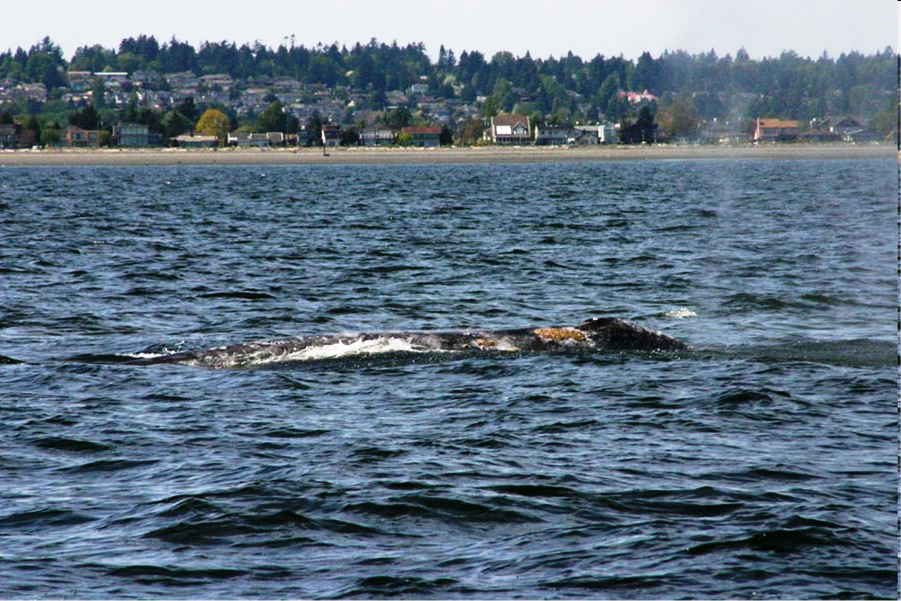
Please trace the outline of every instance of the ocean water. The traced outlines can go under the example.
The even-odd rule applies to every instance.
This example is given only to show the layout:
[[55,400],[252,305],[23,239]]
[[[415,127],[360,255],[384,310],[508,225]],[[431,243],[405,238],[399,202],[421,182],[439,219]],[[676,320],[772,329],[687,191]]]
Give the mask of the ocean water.
[[[0,598],[379,598],[896,598],[898,591],[897,167],[893,160],[713,160],[509,165],[0,168]],[[127,365],[126,359],[302,334],[568,325],[592,316],[620,316],[687,341],[695,350],[676,353],[444,353],[362,342],[238,369]]]

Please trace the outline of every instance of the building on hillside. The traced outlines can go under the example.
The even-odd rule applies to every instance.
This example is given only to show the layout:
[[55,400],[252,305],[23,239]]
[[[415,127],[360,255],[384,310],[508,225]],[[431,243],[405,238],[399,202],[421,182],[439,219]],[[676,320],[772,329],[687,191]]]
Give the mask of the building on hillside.
[[641,93],[629,91],[619,91],[618,96],[625,99],[633,106],[648,104],[658,101],[658,97],[652,94],[648,90],[644,90]]
[[489,130],[487,131],[488,138],[492,143],[500,145],[526,145],[531,143],[531,129],[529,117],[522,115],[510,114],[508,115],[499,115],[491,118]]
[[758,118],[753,136],[754,142],[780,142],[791,141],[797,139],[799,131],[799,121],[785,121],[777,119],[762,119]]
[[121,147],[145,147],[150,145],[150,134],[149,129],[146,125],[135,123],[120,123],[113,128],[113,137],[116,141],[116,144]]
[[386,128],[364,128],[361,133],[360,141],[363,146],[371,147],[376,146],[389,146],[395,144],[395,133],[392,129]]
[[403,127],[401,133],[412,137],[410,145],[416,147],[435,147],[440,146],[441,127]]
[[67,80],[70,90],[77,92],[90,90],[93,84],[93,73],[89,71],[73,71],[71,70],[67,72]]
[[72,147],[84,147],[99,146],[100,134],[100,130],[86,130],[75,126],[69,125],[63,130],[61,138],[62,142],[67,146]]

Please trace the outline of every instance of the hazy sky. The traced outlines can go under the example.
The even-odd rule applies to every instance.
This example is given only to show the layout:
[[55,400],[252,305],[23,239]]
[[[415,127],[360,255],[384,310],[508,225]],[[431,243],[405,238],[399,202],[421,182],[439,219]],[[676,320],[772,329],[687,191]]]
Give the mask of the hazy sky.
[[116,50],[122,38],[153,34],[161,44],[174,36],[199,48],[202,41],[224,41],[253,44],[257,40],[273,49],[293,37],[297,45],[366,43],[373,37],[388,43],[395,40],[402,45],[422,41],[434,59],[441,44],[459,55],[464,50],[480,50],[489,58],[497,51],[508,50],[519,57],[530,51],[533,58],[564,55],[569,50],[586,59],[598,54],[636,59],[645,50],[657,57],[665,50],[683,49],[693,54],[714,49],[719,56],[734,55],[743,46],[753,58],[778,55],[788,48],[804,56],[819,57],[825,49],[832,57],[855,50],[870,54],[889,46],[898,49],[899,14],[896,0],[451,0],[255,0],[155,0],[135,2],[100,0],[2,0],[0,27],[0,50],[31,47],[48,34],[69,60],[79,46],[99,44]]

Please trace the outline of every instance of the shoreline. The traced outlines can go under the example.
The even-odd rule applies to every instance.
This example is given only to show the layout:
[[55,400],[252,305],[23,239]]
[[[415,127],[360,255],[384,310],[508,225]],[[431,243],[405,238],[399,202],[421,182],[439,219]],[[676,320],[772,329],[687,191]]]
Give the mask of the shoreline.
[[898,151],[893,144],[872,145],[829,144],[825,145],[711,146],[679,146],[675,145],[639,146],[549,147],[495,147],[381,148],[347,147],[330,148],[325,156],[321,148],[223,149],[65,149],[0,151],[0,167],[46,166],[143,166],[206,165],[328,165],[478,163],[596,162],[650,160],[767,159],[849,159],[898,157]]

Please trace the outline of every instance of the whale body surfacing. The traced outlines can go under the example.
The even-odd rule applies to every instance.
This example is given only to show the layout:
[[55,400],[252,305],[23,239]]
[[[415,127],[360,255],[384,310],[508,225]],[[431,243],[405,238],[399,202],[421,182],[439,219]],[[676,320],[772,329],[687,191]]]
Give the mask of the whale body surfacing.
[[253,366],[279,362],[298,361],[389,352],[518,352],[561,351],[569,350],[632,351],[653,352],[687,350],[690,346],[670,336],[619,318],[592,318],[576,326],[527,328],[499,330],[423,331],[356,333],[329,335],[311,335],[226,346],[197,351],[178,352],[130,361],[130,365],[181,364],[211,368],[229,368]]

